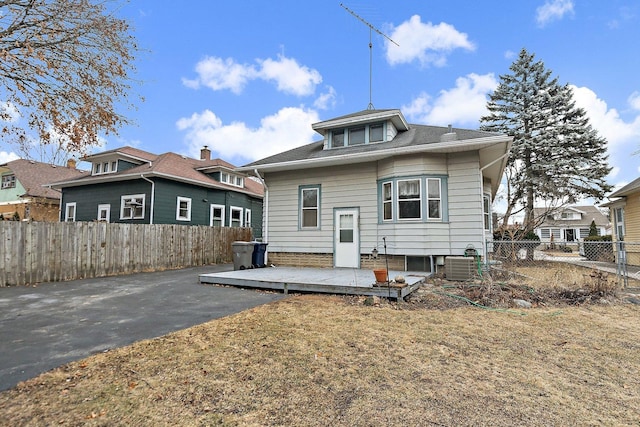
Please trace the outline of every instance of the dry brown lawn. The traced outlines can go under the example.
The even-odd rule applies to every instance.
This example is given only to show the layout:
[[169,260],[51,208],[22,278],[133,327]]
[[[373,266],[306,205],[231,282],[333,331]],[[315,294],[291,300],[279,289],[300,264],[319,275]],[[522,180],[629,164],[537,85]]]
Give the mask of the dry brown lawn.
[[422,304],[384,302],[366,306],[363,298],[299,295],[152,340],[143,341],[60,367],[0,394],[0,425],[35,425],[272,426],[552,426],[571,425],[640,426],[640,306],[619,302],[496,311],[469,306],[443,310],[424,306],[429,290],[423,291]]

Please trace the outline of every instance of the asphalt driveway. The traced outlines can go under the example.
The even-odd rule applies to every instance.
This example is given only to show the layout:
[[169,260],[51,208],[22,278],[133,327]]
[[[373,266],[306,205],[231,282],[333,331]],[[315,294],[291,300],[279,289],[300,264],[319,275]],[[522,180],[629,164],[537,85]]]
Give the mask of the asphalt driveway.
[[0,288],[0,391],[14,387],[18,382],[38,375],[68,362],[144,339],[156,337],[282,298],[283,294],[199,284],[199,274],[232,270],[232,266],[223,265],[122,276],[40,284],[36,287],[18,287]]

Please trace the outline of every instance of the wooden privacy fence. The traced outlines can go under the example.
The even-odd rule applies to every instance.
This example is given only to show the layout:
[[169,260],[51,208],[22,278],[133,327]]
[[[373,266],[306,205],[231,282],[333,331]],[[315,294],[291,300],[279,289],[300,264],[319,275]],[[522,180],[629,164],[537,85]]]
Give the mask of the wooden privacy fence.
[[154,271],[231,262],[233,258],[231,243],[235,241],[248,241],[251,237],[251,228],[241,228],[175,225],[171,224],[128,224],[93,222],[65,222],[59,223],[2,221],[0,225],[0,286],[25,285],[42,282],[61,281],[148,271]]

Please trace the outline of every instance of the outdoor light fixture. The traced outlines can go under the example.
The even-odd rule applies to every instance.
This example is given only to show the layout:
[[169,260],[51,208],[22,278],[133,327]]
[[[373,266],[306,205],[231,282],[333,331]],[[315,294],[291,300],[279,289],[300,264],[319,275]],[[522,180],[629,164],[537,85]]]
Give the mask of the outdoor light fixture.
[[371,253],[373,259],[377,259],[378,257],[378,250],[374,247]]

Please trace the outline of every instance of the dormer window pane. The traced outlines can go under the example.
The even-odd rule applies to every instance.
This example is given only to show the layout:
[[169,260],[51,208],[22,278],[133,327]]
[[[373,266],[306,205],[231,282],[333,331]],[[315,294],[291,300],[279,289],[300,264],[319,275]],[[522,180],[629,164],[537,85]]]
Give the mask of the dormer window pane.
[[227,183],[228,181],[228,174],[224,173],[221,173],[220,181],[224,183]]
[[95,172],[93,173],[98,174],[102,173],[101,172],[101,165],[102,167],[101,163],[96,163],[95,166]]
[[112,163],[111,161],[111,172],[116,172],[117,170],[117,161],[113,161]]
[[383,141],[383,124],[374,124],[369,126],[369,142],[376,142]]
[[332,134],[332,147],[343,147],[344,145],[344,130],[340,130],[338,131],[333,131]]
[[364,126],[359,128],[354,128],[349,130],[349,140],[348,145],[352,146],[355,145],[361,145],[365,143],[365,130]]

